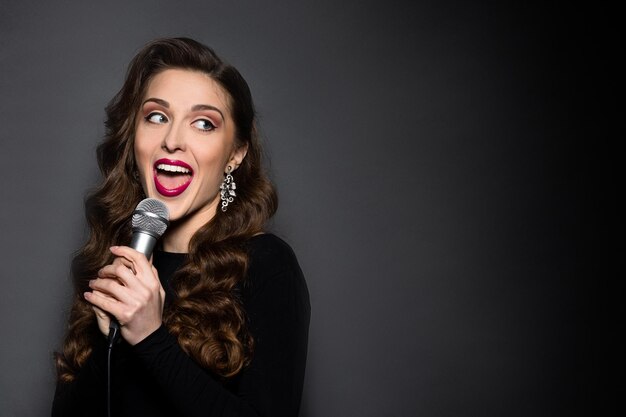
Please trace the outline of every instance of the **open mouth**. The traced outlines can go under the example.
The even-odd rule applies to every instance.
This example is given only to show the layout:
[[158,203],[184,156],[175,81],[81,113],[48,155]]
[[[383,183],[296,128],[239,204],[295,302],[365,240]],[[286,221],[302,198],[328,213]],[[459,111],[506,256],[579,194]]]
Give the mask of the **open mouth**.
[[164,196],[171,197],[179,195],[185,191],[192,181],[193,175],[193,170],[189,165],[179,160],[160,159],[154,163],[154,179],[156,188],[159,193]]

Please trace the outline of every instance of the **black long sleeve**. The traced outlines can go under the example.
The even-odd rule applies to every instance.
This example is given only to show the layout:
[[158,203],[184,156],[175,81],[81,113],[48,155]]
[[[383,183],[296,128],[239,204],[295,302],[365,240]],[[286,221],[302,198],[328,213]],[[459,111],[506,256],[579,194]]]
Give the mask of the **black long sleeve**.
[[[235,377],[225,382],[221,382],[184,353],[175,339],[163,326],[134,347],[123,343],[116,347],[113,371],[113,411],[115,416],[167,415],[190,416],[296,416],[298,412],[304,375],[310,307],[307,288],[296,259],[288,245],[274,235],[260,235],[250,240],[250,265],[247,278],[241,288],[242,301],[249,320],[250,330],[255,340],[255,349],[251,364]],[[73,384],[58,384],[52,415],[95,415],[93,406],[84,402],[102,401],[90,391],[102,386],[104,364],[99,367],[94,363],[103,358],[101,354],[90,358],[91,367],[83,370]],[[155,253],[154,261],[167,292],[169,277],[183,261],[182,255]],[[71,409],[91,411],[71,413]]]
[[75,382],[69,383],[57,383],[52,412],[52,417],[61,417],[84,416],[89,415],[94,416],[105,416],[106,412],[106,374],[107,346],[106,341],[103,336],[101,340],[96,341],[91,354],[76,376]]

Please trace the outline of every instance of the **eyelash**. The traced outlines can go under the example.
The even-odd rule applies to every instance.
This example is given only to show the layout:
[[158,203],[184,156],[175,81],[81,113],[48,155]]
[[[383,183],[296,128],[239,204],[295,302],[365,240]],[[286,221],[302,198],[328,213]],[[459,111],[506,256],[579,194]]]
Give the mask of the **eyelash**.
[[[169,121],[167,117],[161,113],[157,112],[153,112],[144,117],[147,123],[157,124],[161,124],[165,123]],[[196,126],[197,129],[204,132],[208,132],[212,131],[216,129],[216,125],[207,119],[199,119],[195,121],[194,120],[193,125],[195,125],[200,122],[204,122],[206,128]],[[159,121],[155,121],[151,120],[156,116],[158,116],[162,119]]]

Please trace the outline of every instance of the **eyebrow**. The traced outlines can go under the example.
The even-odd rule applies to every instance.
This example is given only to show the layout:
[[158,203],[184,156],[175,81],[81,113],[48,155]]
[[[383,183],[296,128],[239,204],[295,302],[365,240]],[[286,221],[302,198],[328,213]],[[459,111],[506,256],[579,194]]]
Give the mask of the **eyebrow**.
[[[223,120],[225,120],[224,115],[220,109],[214,106],[205,104],[197,104],[191,107],[191,111],[210,110],[218,112]],[[164,107],[168,108],[170,107],[169,103],[165,100],[157,98],[147,98],[142,104],[142,106],[149,102],[154,102]]]

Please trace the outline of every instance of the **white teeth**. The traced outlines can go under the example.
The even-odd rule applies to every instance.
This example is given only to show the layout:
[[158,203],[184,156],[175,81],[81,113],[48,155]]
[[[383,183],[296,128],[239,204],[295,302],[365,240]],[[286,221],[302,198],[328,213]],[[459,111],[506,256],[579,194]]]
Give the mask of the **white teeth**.
[[180,166],[165,164],[159,164],[156,169],[171,172],[177,172],[187,174],[191,173],[190,172],[190,170],[184,167]]

